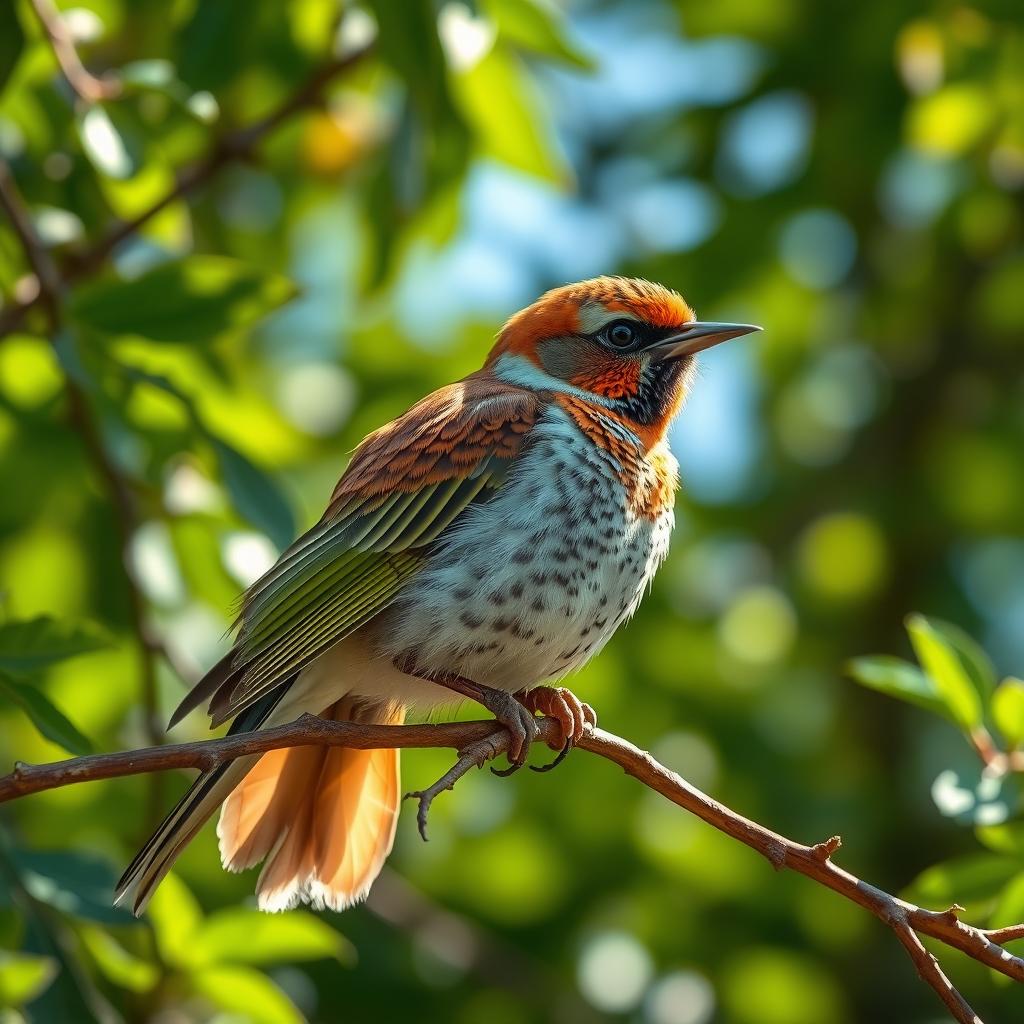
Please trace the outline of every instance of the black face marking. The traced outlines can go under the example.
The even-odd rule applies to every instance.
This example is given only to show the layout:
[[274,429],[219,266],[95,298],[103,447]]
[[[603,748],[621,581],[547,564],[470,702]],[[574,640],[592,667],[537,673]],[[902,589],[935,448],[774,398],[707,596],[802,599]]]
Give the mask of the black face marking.
[[661,419],[675,401],[684,376],[693,359],[687,357],[653,362],[640,373],[637,392],[615,401],[615,407],[623,416],[641,425],[648,425]]

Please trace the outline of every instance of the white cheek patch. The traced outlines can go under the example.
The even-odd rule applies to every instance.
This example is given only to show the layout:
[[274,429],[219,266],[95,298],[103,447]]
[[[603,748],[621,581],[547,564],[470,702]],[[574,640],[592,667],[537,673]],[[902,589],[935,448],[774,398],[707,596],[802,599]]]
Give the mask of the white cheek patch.
[[595,334],[611,321],[623,319],[637,321],[638,318],[624,311],[610,311],[601,303],[593,301],[587,301],[581,305],[578,315],[580,331],[585,334]]

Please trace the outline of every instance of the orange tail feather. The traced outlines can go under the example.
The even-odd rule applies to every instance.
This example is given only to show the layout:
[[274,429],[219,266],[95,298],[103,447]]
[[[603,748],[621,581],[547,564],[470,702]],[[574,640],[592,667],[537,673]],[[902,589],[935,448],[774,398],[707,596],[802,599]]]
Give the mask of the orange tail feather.
[[[398,749],[371,750],[319,747],[301,747],[271,752],[263,756],[224,802],[218,827],[222,861],[228,870],[239,871],[266,860],[256,888],[260,908],[272,911],[287,909],[301,902],[341,910],[365,897],[392,847],[400,807]],[[326,718],[397,725],[404,720],[404,708],[393,705],[370,705],[345,698],[321,714]]]

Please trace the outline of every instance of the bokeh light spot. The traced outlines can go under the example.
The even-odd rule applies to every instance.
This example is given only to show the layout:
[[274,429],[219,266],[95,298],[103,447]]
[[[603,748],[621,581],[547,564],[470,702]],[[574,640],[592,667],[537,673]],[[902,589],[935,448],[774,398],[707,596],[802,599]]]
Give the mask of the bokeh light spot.
[[825,209],[810,209],[797,214],[788,220],[781,233],[779,244],[780,258],[788,273],[800,283],[815,289],[823,289],[835,286],[845,278],[853,265],[857,249],[856,235],[847,220],[834,211]]
[[776,588],[768,585],[759,585],[747,588],[741,592],[719,621],[718,628],[719,641],[728,654],[740,661],[756,664],[766,664],[778,661],[788,653],[797,636],[797,620],[791,604],[786,596]]
[[608,931],[592,937],[585,945],[579,957],[577,972],[578,983],[583,996],[597,1009],[610,1013],[626,1012],[639,1004],[651,979],[653,969],[650,956],[642,944],[630,934],[619,931]]
[[882,587],[888,575],[888,552],[885,537],[874,521],[857,513],[838,513],[819,518],[804,531],[798,545],[797,560],[804,583],[821,596],[834,601],[858,601],[870,597]]
[[644,1018],[651,1024],[706,1024],[713,1019],[715,1008],[715,994],[710,982],[701,974],[693,970],[679,970],[671,973],[658,980],[651,988],[644,1005]]

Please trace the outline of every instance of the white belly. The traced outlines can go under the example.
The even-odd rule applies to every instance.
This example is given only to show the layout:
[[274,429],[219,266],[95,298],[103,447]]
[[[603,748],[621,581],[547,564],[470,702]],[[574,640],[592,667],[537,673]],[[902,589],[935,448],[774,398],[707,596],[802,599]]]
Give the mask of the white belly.
[[633,613],[667,549],[674,518],[670,507],[654,520],[632,514],[624,488],[607,456],[599,453],[557,409],[543,422],[523,459],[494,500],[469,510],[456,530],[396,602],[374,622],[369,639],[387,657],[412,655],[421,670],[455,673],[483,684],[512,691],[557,678],[579,667],[603,647],[618,626]]

